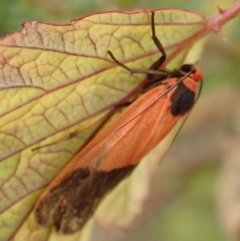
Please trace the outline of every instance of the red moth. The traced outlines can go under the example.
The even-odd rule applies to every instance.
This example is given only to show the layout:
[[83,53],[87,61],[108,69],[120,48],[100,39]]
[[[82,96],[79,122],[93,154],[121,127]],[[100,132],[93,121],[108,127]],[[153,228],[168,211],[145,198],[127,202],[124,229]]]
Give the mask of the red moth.
[[154,42],[163,55],[153,64],[150,70],[130,69],[116,60],[110,51],[109,53],[113,60],[132,73],[143,72],[148,74],[148,84],[144,87],[143,92],[146,92],[138,98],[112,123],[102,132],[90,141],[68,164],[49,185],[40,197],[35,206],[35,217],[38,224],[45,226],[51,221],[58,232],[66,234],[73,233],[81,229],[92,215],[103,197],[107,193],[112,189],[125,177],[130,174],[143,157],[167,135],[178,121],[189,113],[195,102],[195,96],[198,86],[202,79],[202,74],[199,67],[188,64],[182,66],[178,71],[170,72],[161,70],[157,70],[166,59],[166,54],[160,42],[155,35],[154,22],[154,13],[152,13],[152,37]]

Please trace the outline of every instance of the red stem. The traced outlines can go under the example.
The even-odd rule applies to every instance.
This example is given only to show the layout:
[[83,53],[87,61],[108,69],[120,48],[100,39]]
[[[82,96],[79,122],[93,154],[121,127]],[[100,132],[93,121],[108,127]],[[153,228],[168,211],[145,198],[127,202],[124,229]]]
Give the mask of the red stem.
[[219,8],[219,14],[208,21],[208,25],[209,29],[213,30],[214,31],[218,34],[219,34],[222,26],[223,25],[231,19],[235,17],[239,14],[240,14],[240,0],[238,0],[238,1],[228,8],[223,10]]

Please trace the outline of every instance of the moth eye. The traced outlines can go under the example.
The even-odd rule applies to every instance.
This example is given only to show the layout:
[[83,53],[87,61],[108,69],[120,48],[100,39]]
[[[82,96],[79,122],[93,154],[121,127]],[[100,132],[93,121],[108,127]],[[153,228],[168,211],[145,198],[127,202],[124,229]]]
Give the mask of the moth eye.
[[192,64],[186,64],[182,65],[182,66],[180,70],[182,72],[188,74],[186,73],[192,72],[190,73],[195,73],[196,71],[196,70]]

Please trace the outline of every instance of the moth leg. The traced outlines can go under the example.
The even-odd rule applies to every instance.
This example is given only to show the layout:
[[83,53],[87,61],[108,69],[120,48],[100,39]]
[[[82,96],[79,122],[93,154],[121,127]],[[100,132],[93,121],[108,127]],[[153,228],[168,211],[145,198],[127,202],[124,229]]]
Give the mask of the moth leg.
[[156,35],[155,27],[155,23],[154,16],[155,14],[153,10],[151,13],[151,25],[152,39],[155,45],[160,52],[161,53],[161,57],[151,65],[150,69],[138,69],[130,68],[118,60],[117,60],[113,54],[109,49],[108,52],[108,53],[112,59],[115,63],[128,71],[132,74],[137,73],[143,73],[148,74],[148,77],[154,75],[160,75],[165,77],[166,78],[168,73],[167,72],[163,70],[159,70],[160,66],[165,62],[167,56],[163,46],[162,45],[160,41]]

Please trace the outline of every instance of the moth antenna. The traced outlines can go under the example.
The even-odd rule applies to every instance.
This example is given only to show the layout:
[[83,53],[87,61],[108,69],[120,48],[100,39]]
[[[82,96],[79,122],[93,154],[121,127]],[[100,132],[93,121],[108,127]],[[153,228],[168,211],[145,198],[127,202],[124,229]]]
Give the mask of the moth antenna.
[[71,134],[70,132],[68,137],[63,137],[61,138],[56,141],[46,144],[35,147],[30,150],[32,151],[36,151],[43,148],[58,144],[70,138],[71,138]]
[[[70,139],[76,136],[82,131],[90,126],[91,126],[92,122],[91,122],[87,124],[89,125],[85,125],[69,133],[65,136],[60,138],[56,141],[55,141],[42,145],[33,148],[30,150],[34,151],[47,147],[57,144]],[[117,110],[115,109],[117,108],[112,108],[110,111],[106,112],[104,112],[97,117],[99,118],[95,121],[98,122],[102,117],[103,119],[93,132],[87,139],[81,148],[82,148],[95,136],[106,123]]]

